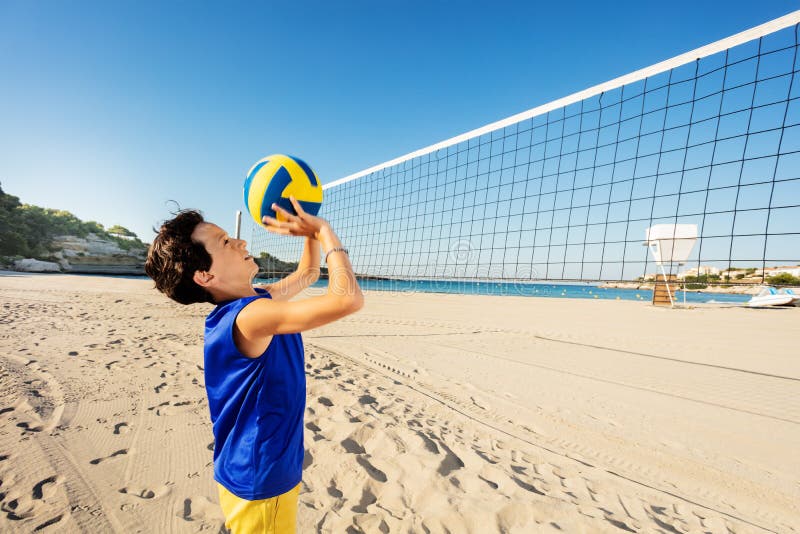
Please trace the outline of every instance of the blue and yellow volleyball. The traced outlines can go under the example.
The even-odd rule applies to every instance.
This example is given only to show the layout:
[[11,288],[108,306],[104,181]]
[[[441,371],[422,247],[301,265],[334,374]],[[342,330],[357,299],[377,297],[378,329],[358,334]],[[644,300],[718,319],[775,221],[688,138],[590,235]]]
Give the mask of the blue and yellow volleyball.
[[248,212],[256,223],[263,225],[262,218],[268,216],[283,222],[284,217],[273,210],[271,206],[275,203],[290,213],[296,213],[288,197],[294,196],[305,212],[315,216],[319,211],[323,197],[322,185],[313,170],[301,159],[289,155],[275,154],[266,157],[256,162],[247,174],[244,184],[244,202]]

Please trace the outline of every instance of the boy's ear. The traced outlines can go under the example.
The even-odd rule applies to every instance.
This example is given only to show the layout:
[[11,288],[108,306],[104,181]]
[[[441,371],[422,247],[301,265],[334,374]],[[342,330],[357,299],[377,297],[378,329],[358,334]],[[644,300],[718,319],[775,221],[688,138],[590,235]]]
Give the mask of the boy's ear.
[[197,284],[202,287],[207,287],[210,283],[214,276],[206,271],[202,271],[196,270],[193,276],[193,281]]

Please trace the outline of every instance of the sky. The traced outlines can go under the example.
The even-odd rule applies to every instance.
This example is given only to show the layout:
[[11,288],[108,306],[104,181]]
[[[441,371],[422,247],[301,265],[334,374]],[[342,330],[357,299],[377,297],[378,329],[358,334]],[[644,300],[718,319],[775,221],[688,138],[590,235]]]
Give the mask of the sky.
[[247,169],[266,154],[287,153],[303,157],[326,183],[437,142],[734,34],[797,9],[797,1],[551,2],[342,1],[338,2],[28,1],[0,0],[0,186],[26,203],[70,211],[82,219],[125,226],[150,242],[154,228],[178,206],[201,209],[207,217],[232,232],[235,211],[242,208],[242,185]]

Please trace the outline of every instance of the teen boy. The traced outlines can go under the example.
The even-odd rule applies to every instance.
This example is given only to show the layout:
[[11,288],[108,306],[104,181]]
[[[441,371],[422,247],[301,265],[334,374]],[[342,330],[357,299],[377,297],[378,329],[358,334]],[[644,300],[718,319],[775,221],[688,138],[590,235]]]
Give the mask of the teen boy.
[[[201,213],[187,209],[163,224],[149,251],[145,269],[159,290],[178,303],[210,302],[217,306],[206,318],[204,342],[204,376],[214,434],[214,474],[227,527],[234,533],[294,533],[303,459],[303,417],[305,406],[305,376],[301,332],[329,323],[361,309],[364,301],[345,248],[327,221],[304,212],[299,203],[291,197],[296,216],[275,205],[271,206],[287,219],[282,222],[265,216],[266,229],[278,234],[306,237],[305,248],[296,272],[271,285],[252,286],[258,267],[246,248],[246,241],[230,238],[222,228],[203,220]],[[319,246],[324,250],[329,276],[326,294],[298,301],[288,301],[319,278]]]

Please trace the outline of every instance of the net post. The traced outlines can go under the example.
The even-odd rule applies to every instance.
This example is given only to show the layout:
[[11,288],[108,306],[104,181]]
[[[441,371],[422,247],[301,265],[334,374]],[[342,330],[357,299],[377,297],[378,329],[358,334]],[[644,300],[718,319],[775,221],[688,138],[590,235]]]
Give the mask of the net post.
[[241,218],[242,212],[239,210],[236,211],[235,222],[235,237],[236,239],[240,239],[241,222]]

